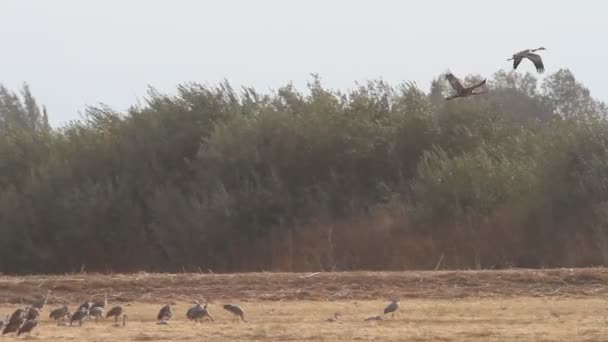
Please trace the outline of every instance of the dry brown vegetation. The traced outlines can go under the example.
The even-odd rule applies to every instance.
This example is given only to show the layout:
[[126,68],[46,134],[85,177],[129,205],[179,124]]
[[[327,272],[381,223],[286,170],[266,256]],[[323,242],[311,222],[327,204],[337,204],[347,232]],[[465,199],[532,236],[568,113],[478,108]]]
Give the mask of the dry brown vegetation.
[[[538,79],[534,75],[502,70],[488,76],[488,94],[468,100],[444,101],[453,91],[442,73],[432,81],[428,92],[410,82],[392,84],[374,79],[345,90],[326,88],[316,74],[302,92],[290,83],[271,92],[236,88],[225,82],[218,84],[183,83],[171,94],[151,89],[145,99],[122,112],[103,105],[86,108],[80,119],[57,129],[50,127],[45,113],[26,85],[19,94],[0,87],[0,272],[7,274],[74,273],[85,267],[88,272],[195,272],[210,269],[218,273],[261,272],[376,271],[434,270],[440,258],[442,270],[608,266],[608,105],[595,99],[570,70],[562,69]],[[466,83],[480,80],[480,75],[462,75]]]
[[[38,297],[48,288],[54,290],[41,322],[32,339],[59,341],[81,340],[112,341],[289,340],[383,340],[436,341],[541,340],[546,341],[605,340],[608,306],[604,298],[607,294],[608,268],[580,269],[477,271],[312,273],[176,274],[89,275],[0,277],[0,314],[4,315]],[[126,328],[113,326],[113,321],[88,322],[82,327],[57,326],[48,319],[48,309],[65,301],[73,308],[81,301],[100,298],[105,290],[110,294],[110,304],[124,305],[130,318]],[[206,300],[216,321],[195,325],[185,319],[185,312],[193,299]],[[390,296],[401,296],[401,308],[394,320],[388,317],[378,322],[364,322],[364,318],[380,313]],[[239,303],[245,310],[249,323],[233,324],[229,313],[221,309],[221,305],[228,302]],[[175,317],[168,326],[155,325],[155,317],[159,308],[166,303],[172,303]],[[342,315],[341,322],[331,323],[324,321],[338,310]]]

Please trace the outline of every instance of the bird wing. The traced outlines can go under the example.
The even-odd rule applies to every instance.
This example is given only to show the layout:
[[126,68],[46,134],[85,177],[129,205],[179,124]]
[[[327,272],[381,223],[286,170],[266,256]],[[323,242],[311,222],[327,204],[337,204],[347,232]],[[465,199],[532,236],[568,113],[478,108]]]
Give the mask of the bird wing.
[[464,90],[464,88],[458,79],[452,73],[448,72],[445,76],[446,78],[449,82],[453,89],[457,91],[458,92],[460,92]]
[[385,314],[388,313],[395,311],[397,307],[395,303],[391,303],[385,307],[384,312]]
[[544,71],[544,67],[541,56],[537,54],[533,53],[528,53],[526,56],[528,59],[532,61],[535,66],[538,73],[543,73]]
[[474,85],[470,87],[470,90],[473,90],[482,86],[486,84],[486,79],[483,80],[477,84]]
[[521,62],[523,58],[524,57],[518,56],[517,56],[513,58],[513,69],[515,70]]

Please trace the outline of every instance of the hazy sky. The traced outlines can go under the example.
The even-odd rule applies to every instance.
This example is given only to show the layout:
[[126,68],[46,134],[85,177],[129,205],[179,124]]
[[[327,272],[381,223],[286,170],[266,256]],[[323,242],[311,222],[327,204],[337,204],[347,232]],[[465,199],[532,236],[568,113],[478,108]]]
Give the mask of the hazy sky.
[[[0,29],[2,33],[2,51],[0,55],[0,83],[15,91],[26,81],[39,102],[47,105],[52,124],[57,125],[75,118],[86,106],[103,102],[121,111],[144,96],[148,84],[166,92],[173,92],[177,84],[190,81],[214,83],[227,79],[235,86],[253,86],[262,91],[274,89],[291,81],[301,89],[310,78],[310,73],[318,73],[327,87],[346,89],[369,79],[381,78],[394,84],[406,80],[413,80],[426,91],[432,78],[448,68],[458,76],[475,73],[487,76],[511,64],[505,60],[518,50],[543,46],[549,50],[542,52],[548,74],[564,67],[570,68],[578,79],[590,88],[593,96],[608,101],[608,85],[604,81],[608,56],[608,4],[604,1],[512,0],[508,1],[398,0],[224,0],[220,1],[168,0],[3,0],[0,4]],[[520,71],[533,71],[532,64],[523,62]]]

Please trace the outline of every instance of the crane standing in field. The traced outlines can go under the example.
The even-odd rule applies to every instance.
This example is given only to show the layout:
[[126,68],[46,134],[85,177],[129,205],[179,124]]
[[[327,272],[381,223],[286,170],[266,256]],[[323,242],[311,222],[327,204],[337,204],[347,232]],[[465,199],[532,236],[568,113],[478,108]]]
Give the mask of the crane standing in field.
[[50,312],[49,317],[50,318],[54,320],[57,320],[58,324],[59,326],[63,320],[66,316],[69,317],[70,315],[69,309],[68,308],[65,304],[60,307],[55,309]]
[[172,316],[172,311],[169,303],[161,308],[157,316],[158,322],[159,320],[158,324],[168,324],[168,322]]
[[398,309],[400,305],[399,300],[400,299],[396,298],[392,300],[391,303],[386,306],[383,311],[384,315],[391,313],[393,319],[395,313]]
[[214,321],[207,309],[207,303],[203,306],[201,306],[199,302],[195,300],[194,304],[196,304],[188,310],[186,314],[187,318],[193,321],[198,322],[202,322],[203,317],[207,317],[212,321]]
[[8,322],[4,327],[2,331],[2,335],[4,335],[10,333],[17,332],[21,325],[25,322],[25,320],[26,311],[20,308],[13,312],[13,313],[8,320]]
[[227,304],[223,306],[224,309],[232,313],[233,315],[233,321],[236,320],[237,324],[239,321],[239,316],[242,321],[247,322],[244,317],[244,313],[243,309],[238,306],[230,304]]
[[107,312],[106,317],[107,318],[111,317],[115,317],[115,323],[118,324],[118,317],[123,314],[124,310],[123,310],[122,306],[118,305],[113,307]]
[[533,52],[543,50],[547,50],[543,47],[535,49],[530,49],[524,50],[514,54],[511,59],[507,59],[507,61],[513,60],[513,69],[515,70],[524,58],[529,59],[534,65],[538,73],[544,73],[544,65],[541,56]]
[[18,336],[24,333],[28,333],[26,339],[29,339],[31,332],[38,324],[38,318],[33,318],[35,319],[29,319],[24,322],[20,327],[17,332],[17,336]]
[[485,79],[478,83],[468,87],[464,87],[458,78],[457,78],[449,71],[445,74],[445,78],[447,79],[451,86],[456,92],[456,94],[448,97],[444,100],[450,100],[459,97],[465,97],[482,94],[488,92],[486,91],[474,92],[474,90],[486,84],[486,80]]
[[99,318],[103,318],[104,314],[104,308],[100,306],[94,306],[96,307],[92,307],[89,311],[89,315],[94,317],[95,318],[95,322],[97,323]]
[[70,325],[73,325],[73,322],[77,321],[79,323],[80,327],[88,317],[89,313],[88,309],[84,308],[79,308],[81,309],[76,310],[70,319]]

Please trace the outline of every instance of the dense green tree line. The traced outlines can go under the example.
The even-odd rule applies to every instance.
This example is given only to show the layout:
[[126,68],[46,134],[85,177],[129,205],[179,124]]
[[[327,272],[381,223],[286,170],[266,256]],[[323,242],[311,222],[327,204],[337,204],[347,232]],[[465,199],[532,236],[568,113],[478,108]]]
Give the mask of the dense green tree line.
[[[480,97],[443,101],[450,88],[440,75],[432,83],[428,93],[409,83],[392,86],[382,81],[368,82],[345,92],[326,89],[315,75],[304,93],[289,85],[264,95],[251,88],[233,89],[227,82],[216,86],[184,83],[173,96],[150,89],[146,103],[119,113],[106,106],[89,107],[82,118],[56,130],[49,126],[46,110],[38,105],[26,86],[19,95],[0,87],[0,272],[10,273],[92,271],[153,271],[210,270],[214,271],[396,269],[580,266],[608,263],[608,110],[602,102],[595,100],[568,70],[561,70],[539,81],[530,74],[497,72],[488,83],[490,92]],[[466,81],[480,78],[472,74]]]

